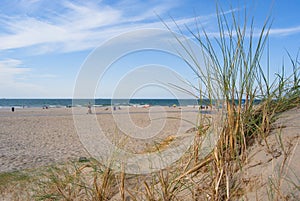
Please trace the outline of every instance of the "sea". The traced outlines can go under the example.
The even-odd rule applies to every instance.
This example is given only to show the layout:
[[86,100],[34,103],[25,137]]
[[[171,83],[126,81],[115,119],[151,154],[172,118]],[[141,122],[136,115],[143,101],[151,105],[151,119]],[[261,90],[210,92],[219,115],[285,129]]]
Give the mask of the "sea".
[[[72,107],[85,107],[89,104],[100,107],[103,106],[132,106],[136,105],[136,106],[140,105],[161,106],[190,106],[199,105],[200,101],[196,99],[8,99],[4,98],[0,100],[0,108],[7,108],[11,107],[20,108],[30,108],[47,107],[51,108]],[[201,105],[208,105],[210,101],[206,100],[201,100]]]

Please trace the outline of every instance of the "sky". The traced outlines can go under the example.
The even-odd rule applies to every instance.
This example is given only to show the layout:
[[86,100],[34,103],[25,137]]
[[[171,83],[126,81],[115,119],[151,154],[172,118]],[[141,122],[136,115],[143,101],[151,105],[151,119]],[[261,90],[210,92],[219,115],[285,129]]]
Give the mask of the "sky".
[[[1,0],[0,5],[0,98],[72,98],[78,89],[90,92],[81,96],[93,96],[99,98],[120,98],[124,97],[151,98],[188,98],[192,96],[175,92],[167,83],[171,83],[182,87],[187,86],[180,80],[186,80],[197,85],[197,77],[193,72],[182,60],[180,56],[166,47],[175,41],[167,41],[164,31],[168,32],[165,22],[174,32],[178,32],[176,24],[183,29],[187,26],[192,30],[196,31],[195,19],[211,38],[215,37],[218,30],[216,15],[216,1],[206,0],[95,0],[82,1],[78,0]],[[229,15],[232,11],[237,12],[247,10],[247,16],[254,17],[254,30],[260,30],[268,15],[272,22],[269,40],[270,58],[270,77],[281,71],[282,62],[288,62],[287,51],[295,58],[300,47],[300,1],[296,0],[252,0],[220,0],[219,4],[225,15]],[[96,65],[83,76],[91,60],[96,58]],[[134,49],[134,44],[138,44],[141,50]],[[113,60],[108,59],[112,54],[116,54]],[[262,58],[262,64],[267,63],[266,59]],[[183,32],[191,40],[188,32]]]

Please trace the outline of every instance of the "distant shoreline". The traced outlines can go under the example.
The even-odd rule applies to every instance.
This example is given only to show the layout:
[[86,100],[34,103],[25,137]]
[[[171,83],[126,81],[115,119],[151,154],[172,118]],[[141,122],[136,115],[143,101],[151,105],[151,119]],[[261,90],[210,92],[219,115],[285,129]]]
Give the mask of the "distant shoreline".
[[114,106],[112,105],[121,106],[147,105],[156,106],[174,106],[172,105],[180,106],[195,105],[199,105],[199,101],[196,99],[129,99],[73,99],[0,99],[0,108],[7,108],[11,107],[22,108],[26,107],[27,108],[38,108],[46,106],[52,108],[75,107],[85,107],[89,103],[96,107],[107,106]]
[[[45,107],[52,108],[78,107],[86,107],[89,103],[95,107],[119,106],[141,106],[145,105],[154,106],[170,106],[168,107],[177,106],[193,106],[202,105],[206,106],[211,105],[211,101],[208,99],[201,99],[203,100],[195,99],[163,99],[159,98],[155,99],[136,99],[138,98],[132,99],[69,99],[65,98],[54,99],[50,98],[44,99],[40,98],[28,99],[23,98],[21,99],[8,99],[4,98],[0,100],[0,108],[8,108],[12,107],[19,108],[41,108]],[[256,100],[255,102],[259,103],[262,100]]]

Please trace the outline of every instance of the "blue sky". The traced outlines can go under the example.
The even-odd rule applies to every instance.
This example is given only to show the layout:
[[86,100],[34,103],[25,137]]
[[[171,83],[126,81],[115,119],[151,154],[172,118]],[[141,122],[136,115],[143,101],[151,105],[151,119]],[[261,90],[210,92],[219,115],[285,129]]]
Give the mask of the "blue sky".
[[[132,0],[109,1],[111,0],[79,1],[63,0],[59,1],[43,0],[1,0],[0,5],[0,98],[42,98],[46,97],[57,98],[69,98],[73,96],[73,92],[77,77],[84,63],[93,50],[118,35],[136,30],[148,28],[167,29],[157,16],[159,16],[176,31],[176,27],[172,22],[171,17],[181,26],[195,27],[195,17],[199,21],[209,35],[214,36],[217,31],[217,26],[215,12],[215,1],[205,0],[154,0],[150,1]],[[219,1],[224,11],[239,10],[246,8],[249,16],[254,16],[255,23],[255,29],[259,30],[264,22],[267,16],[271,16],[273,22],[270,32],[270,43],[271,69],[270,73],[271,77],[280,70],[283,59],[287,62],[286,49],[294,57],[300,47],[300,1],[296,0],[236,1]],[[161,65],[175,71],[185,79],[197,83],[196,78],[188,67],[177,57],[171,54],[152,51],[143,51],[130,54],[114,62],[104,76],[99,75],[98,86],[96,86],[95,96],[101,98],[111,97],[116,86],[129,73],[134,69],[141,66]],[[152,87],[150,85],[142,89],[137,86],[136,97],[173,97],[164,87],[158,86]],[[137,74],[136,79],[144,79],[148,74]],[[167,79],[169,74],[160,75],[159,79]],[[126,83],[122,90],[126,91]]]

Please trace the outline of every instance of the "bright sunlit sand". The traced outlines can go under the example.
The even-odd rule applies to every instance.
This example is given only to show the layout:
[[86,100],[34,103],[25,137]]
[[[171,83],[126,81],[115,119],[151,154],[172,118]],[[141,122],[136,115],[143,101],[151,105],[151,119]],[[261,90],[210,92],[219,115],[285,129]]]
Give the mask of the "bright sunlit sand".
[[226,1],[193,0],[183,1],[145,1],[139,0],[95,1],[65,0],[60,1],[40,0],[1,0],[0,13],[0,201],[62,200],[75,201],[87,200],[98,201],[219,201],[300,200],[300,28],[299,13],[300,1],[282,1],[278,0]]
[[[1,129],[0,136],[0,172],[10,171],[36,167],[62,162],[69,160],[78,160],[79,157],[90,157],[79,139],[73,119],[72,108],[53,108],[49,109],[33,108],[20,108],[12,112],[8,109],[0,109],[0,125]],[[180,117],[191,122],[196,122],[198,108],[188,107],[177,108],[169,107],[157,107],[157,109],[147,108],[122,107],[114,112],[115,117],[112,114],[112,108],[108,107],[93,108],[93,114],[87,114],[87,108],[74,108],[74,115],[80,115],[83,119],[83,121],[92,115],[96,115],[99,125],[106,134],[107,138],[113,141],[117,141],[120,139],[127,139],[127,141],[122,143],[122,148],[134,153],[145,152],[153,147],[154,143],[158,143],[169,136],[175,136],[184,133],[195,126],[193,124],[185,122],[181,125]],[[131,129],[130,126],[135,126],[141,129],[152,127],[149,133],[154,132],[155,136],[151,140],[151,136],[142,136],[143,132],[130,133],[127,129]],[[157,122],[161,120],[158,127],[150,122]],[[116,122],[121,123],[121,129],[117,129],[118,126]],[[159,119],[164,114],[164,119]]]

